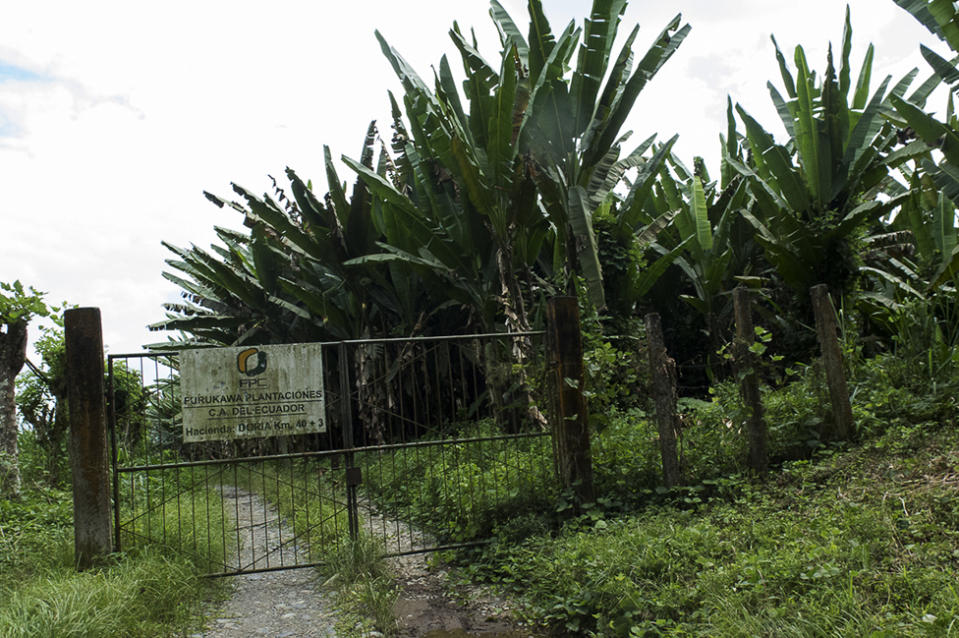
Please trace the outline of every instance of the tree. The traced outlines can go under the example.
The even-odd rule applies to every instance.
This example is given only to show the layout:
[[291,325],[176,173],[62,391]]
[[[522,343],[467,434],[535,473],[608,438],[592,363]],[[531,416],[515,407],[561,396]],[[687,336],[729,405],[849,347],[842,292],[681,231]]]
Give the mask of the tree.
[[[420,312],[431,303],[423,297],[442,286],[429,286],[406,264],[348,263],[375,250],[377,243],[395,245],[401,237],[423,229],[406,223],[373,224],[382,203],[371,198],[363,182],[358,180],[349,198],[333,166],[329,148],[324,148],[330,192],[321,197],[290,168],[286,172],[290,185],[287,191],[276,185],[274,195],[258,196],[234,183],[233,189],[241,201],[231,201],[209,193],[204,194],[217,205],[241,212],[250,234],[219,228],[215,229],[222,244],[213,246],[211,252],[197,247],[183,248],[163,244],[179,257],[166,261],[173,270],[163,275],[183,289],[184,302],[166,305],[167,319],[150,327],[155,330],[179,330],[190,334],[195,342],[229,345],[279,343],[367,338],[374,335],[405,336],[422,331],[425,315]],[[377,129],[372,123],[363,144],[362,165],[372,168]],[[382,154],[379,171],[386,171]]]
[[[621,158],[622,148],[631,133],[620,130],[640,93],[679,46],[691,28],[675,16],[635,66],[633,46],[639,27],[633,29],[615,59],[610,54],[626,4],[625,0],[596,0],[582,30],[573,22],[554,35],[538,0],[529,2],[530,25],[527,39],[500,4],[493,0],[490,13],[499,32],[502,47],[498,64],[488,63],[455,23],[450,35],[461,56],[466,75],[463,102],[444,55],[432,89],[378,33],[381,47],[403,84],[407,122],[402,121],[394,98],[394,125],[401,139],[396,165],[405,169],[401,183],[390,183],[359,164],[346,159],[393,216],[416,220],[434,235],[415,239],[410,246],[391,246],[377,259],[404,260],[444,273],[454,288],[476,280],[462,264],[482,263],[481,274],[491,279],[493,305],[488,292],[476,308],[484,330],[500,322],[520,331],[530,328],[528,301],[531,289],[572,289],[576,275],[585,279],[591,303],[601,309],[605,303],[601,269],[592,221],[597,212],[620,202],[615,190],[631,168],[640,172],[627,199],[612,215],[634,233],[638,229],[626,223],[643,204],[650,186],[674,139],[649,159],[644,155],[655,139],[651,137]],[[445,178],[440,188],[429,176],[438,169]],[[443,244],[451,248],[438,255],[431,246]]]
[[[854,301],[863,273],[861,251],[871,228],[877,227],[905,201],[908,194],[892,173],[893,167],[921,151],[911,146],[902,147],[900,131],[889,121],[894,114],[892,106],[908,90],[918,71],[914,69],[895,84],[888,75],[874,92],[870,88],[874,50],[868,46],[857,80],[853,81],[850,60],[852,33],[848,8],[837,66],[830,45],[825,72],[820,77],[810,70],[803,48],[797,45],[794,55],[795,73],[791,71],[781,50],[773,39],[785,94],[768,82],[769,92],[789,139],[781,145],[739,104],[735,108],[745,128],[748,155],[744,160],[727,156],[726,164],[744,178],[751,196],[751,204],[741,212],[754,231],[754,241],[761,247],[771,268],[763,273],[773,284],[772,300],[780,310],[778,320],[783,337],[780,342],[791,356],[800,356],[813,345],[810,333],[796,327],[810,324],[808,292],[813,285],[824,283],[838,302]],[[923,102],[938,82],[934,80],[922,83],[909,99]]]
[[17,404],[22,420],[32,428],[37,445],[43,453],[45,469],[49,482],[54,485],[60,484],[62,466],[65,459],[64,444],[69,425],[69,421],[66,406],[65,345],[61,318],[57,312],[50,315],[56,326],[40,328],[43,334],[34,345],[36,353],[40,355],[40,368],[29,362],[30,371],[21,375],[17,380]]
[[747,179],[756,204],[746,216],[756,231],[756,241],[761,245],[779,277],[804,300],[811,285],[825,282],[836,297],[843,298],[853,290],[859,274],[856,260],[857,244],[867,223],[880,219],[901,204],[904,197],[876,198],[888,187],[889,171],[885,156],[899,143],[895,128],[883,117],[891,111],[890,98],[904,94],[915,75],[915,70],[890,88],[891,77],[886,77],[874,94],[869,96],[873,49],[869,47],[856,84],[852,86],[850,75],[851,28],[847,11],[840,64],[837,74],[830,47],[826,70],[820,82],[808,68],[802,46],[795,49],[796,77],[791,73],[780,50],[775,48],[787,95],[786,99],[769,83],[770,92],[790,139],[786,145],[780,145],[739,105],[736,109],[745,126],[754,165],[748,167],[732,159],[729,163]]
[[47,316],[50,310],[43,300],[44,294],[31,287],[26,290],[18,279],[12,283],[0,283],[0,498],[12,498],[20,496],[20,484],[18,439],[19,431],[16,409],[15,393],[15,380],[25,362],[27,342],[27,325],[34,316]]
[[[907,101],[897,97],[891,100],[898,113],[908,125],[909,131],[919,138],[910,145],[918,148],[916,155],[921,155],[920,167],[923,173],[930,176],[935,185],[933,190],[959,204],[959,137],[954,107],[953,96],[959,89],[959,68],[955,59],[948,61],[925,46],[920,46],[921,53],[934,71],[935,75],[950,87],[946,122],[941,122],[924,112],[925,99],[917,99],[912,95]],[[933,34],[946,43],[955,52],[959,52],[959,10],[954,3],[942,0],[894,0],[899,6],[908,11]],[[959,245],[951,243],[946,252],[938,256],[938,266],[929,281],[932,289],[954,280],[959,272]],[[931,209],[946,207],[944,202],[937,202]],[[948,235],[955,234],[950,220]],[[921,238],[916,236],[917,245],[922,251]]]

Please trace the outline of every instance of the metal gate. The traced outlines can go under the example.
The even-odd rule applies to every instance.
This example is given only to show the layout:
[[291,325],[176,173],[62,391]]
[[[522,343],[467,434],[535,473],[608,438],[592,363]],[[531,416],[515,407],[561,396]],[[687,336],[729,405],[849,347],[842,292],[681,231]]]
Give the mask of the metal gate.
[[115,543],[117,551],[133,551],[146,546],[168,548],[191,555],[205,573],[216,576],[320,565],[350,539],[372,539],[387,557],[485,543],[498,526],[526,508],[550,501],[555,495],[551,439],[538,407],[543,374],[543,333],[523,333],[347,341],[322,344],[327,423],[326,433],[191,443],[183,442],[177,352],[108,356],[110,439],[112,449]]

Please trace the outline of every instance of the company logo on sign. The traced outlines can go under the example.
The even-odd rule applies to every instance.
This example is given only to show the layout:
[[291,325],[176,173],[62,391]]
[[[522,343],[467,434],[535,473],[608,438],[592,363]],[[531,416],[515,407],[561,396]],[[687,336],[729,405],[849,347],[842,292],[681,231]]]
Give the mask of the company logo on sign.
[[250,377],[261,374],[267,369],[267,354],[255,348],[250,348],[240,352],[236,357],[238,371]]

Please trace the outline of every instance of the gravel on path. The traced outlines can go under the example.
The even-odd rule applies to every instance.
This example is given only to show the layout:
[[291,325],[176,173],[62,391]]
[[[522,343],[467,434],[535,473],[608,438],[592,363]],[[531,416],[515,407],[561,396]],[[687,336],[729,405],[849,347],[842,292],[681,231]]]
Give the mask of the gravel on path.
[[[298,568],[233,576],[233,591],[229,599],[211,613],[212,618],[203,632],[195,634],[193,638],[244,638],[254,636],[269,636],[273,638],[335,638],[333,605],[328,593],[322,592],[316,571],[309,568]],[[237,525],[239,529],[253,532],[240,534],[239,564],[265,568],[267,555],[275,557],[280,538],[292,539],[293,533],[281,519],[276,509],[257,495],[238,488],[224,487],[222,496],[226,511],[238,513]],[[307,560],[304,554],[300,561]]]
[[[189,638],[243,638],[261,636],[273,638],[336,638],[335,626],[336,614],[331,593],[324,591],[315,568],[299,568],[232,576],[233,590],[228,600],[210,611],[206,628]],[[531,636],[529,632],[520,630],[511,622],[510,604],[482,588],[470,586],[457,592],[456,601],[451,595],[446,570],[431,566],[425,554],[413,554],[389,559],[400,590],[394,609],[400,638],[497,636],[506,638]],[[224,486],[222,494],[226,512],[236,512],[241,544],[237,558],[241,566],[267,567],[266,556],[276,565],[280,538],[289,539],[294,535],[273,506],[254,493],[238,488]],[[384,539],[391,550],[403,552],[430,543],[424,534],[415,530],[408,534],[388,533]],[[368,530],[410,529],[382,515],[369,503],[365,501]],[[298,562],[307,562],[306,547],[298,547]],[[370,636],[383,635],[371,631]],[[285,552],[291,551],[287,542]]]

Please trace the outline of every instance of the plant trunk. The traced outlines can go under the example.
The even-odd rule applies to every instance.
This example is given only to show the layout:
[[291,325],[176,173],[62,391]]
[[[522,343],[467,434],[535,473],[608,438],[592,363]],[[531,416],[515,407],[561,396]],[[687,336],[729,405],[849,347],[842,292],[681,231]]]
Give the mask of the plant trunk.
[[848,440],[853,433],[853,417],[845,375],[841,350],[838,338],[838,328],[834,310],[826,284],[818,284],[810,289],[817,333],[821,348],[823,364],[825,368],[832,409],[832,426],[831,431],[826,432],[826,438],[833,440]]
[[[532,424],[541,429],[547,428],[546,419],[536,405],[530,387],[526,362],[531,359],[532,345],[528,337],[515,337],[512,341],[512,359],[505,362],[497,362],[494,357],[487,360],[501,367],[505,366],[505,373],[498,367],[491,377],[494,393],[500,396],[501,406],[497,406],[498,422],[509,432],[514,433],[523,429],[524,412]],[[501,300],[508,332],[526,332],[531,329],[519,280],[512,266],[512,251],[508,243],[504,242],[497,254],[497,258],[501,287]],[[511,369],[515,369],[516,381],[511,383]]]
[[19,496],[21,482],[19,469],[18,446],[18,427],[15,398],[15,379],[25,362],[27,341],[27,324],[24,320],[6,324],[6,332],[0,331],[0,498],[15,498]]

